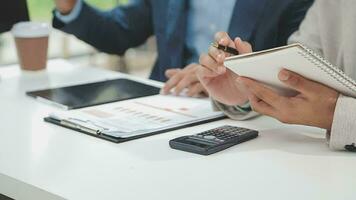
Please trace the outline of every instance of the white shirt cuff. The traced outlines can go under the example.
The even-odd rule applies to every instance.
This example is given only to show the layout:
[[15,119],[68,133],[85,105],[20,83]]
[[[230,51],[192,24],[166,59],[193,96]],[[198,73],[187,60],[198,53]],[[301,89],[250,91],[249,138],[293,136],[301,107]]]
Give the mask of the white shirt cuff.
[[340,95],[339,99],[338,99],[334,115],[334,118],[330,135],[329,140],[329,144],[330,148],[337,150],[345,150],[347,145],[356,144],[356,126],[355,122],[356,116],[354,111],[356,110],[356,99]]

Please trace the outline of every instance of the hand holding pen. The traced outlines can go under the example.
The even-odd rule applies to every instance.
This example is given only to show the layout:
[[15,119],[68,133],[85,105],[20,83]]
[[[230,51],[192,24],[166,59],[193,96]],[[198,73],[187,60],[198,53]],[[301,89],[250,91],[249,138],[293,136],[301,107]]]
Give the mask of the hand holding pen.
[[215,45],[210,47],[208,53],[201,55],[200,60],[200,67],[197,71],[197,75],[200,81],[208,92],[211,97],[216,100],[222,103],[229,105],[243,105],[247,100],[247,93],[244,88],[240,85],[236,83],[237,75],[226,69],[224,65],[224,61],[226,57],[229,57],[236,53],[243,54],[253,52],[250,44],[241,40],[240,38],[236,38],[234,42],[226,32],[220,32],[215,35]]
[[237,49],[227,46],[222,45],[217,42],[215,42],[211,44],[211,46],[223,51],[226,53],[228,53],[232,55],[239,55],[239,53]]
[[201,56],[200,63],[202,66],[218,74],[223,74],[226,70],[223,64],[225,58],[235,55],[248,53],[252,52],[252,50],[251,45],[247,42],[242,41],[240,38],[235,38],[234,42],[231,38],[230,38],[228,34],[224,32],[220,32],[215,35],[215,41],[210,47],[208,51],[208,54],[204,54]]

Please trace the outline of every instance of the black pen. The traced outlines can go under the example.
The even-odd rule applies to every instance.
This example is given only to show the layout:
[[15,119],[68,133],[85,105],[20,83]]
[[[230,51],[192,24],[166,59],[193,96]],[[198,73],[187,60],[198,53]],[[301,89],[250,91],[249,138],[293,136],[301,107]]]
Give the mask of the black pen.
[[233,55],[239,55],[238,49],[237,51],[235,48],[232,48],[227,46],[221,45],[216,42],[211,44],[213,45],[212,46],[227,53],[229,53]]

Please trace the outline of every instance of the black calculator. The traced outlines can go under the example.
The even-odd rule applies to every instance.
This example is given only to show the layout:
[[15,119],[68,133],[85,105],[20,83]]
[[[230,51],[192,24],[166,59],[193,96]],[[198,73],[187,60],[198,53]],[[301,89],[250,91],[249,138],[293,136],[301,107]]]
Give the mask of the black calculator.
[[202,132],[195,135],[184,136],[168,141],[171,148],[188,152],[195,153],[203,155],[209,155],[223,150],[240,143],[256,138],[258,135],[258,131],[253,130],[239,127],[231,126],[224,126]]

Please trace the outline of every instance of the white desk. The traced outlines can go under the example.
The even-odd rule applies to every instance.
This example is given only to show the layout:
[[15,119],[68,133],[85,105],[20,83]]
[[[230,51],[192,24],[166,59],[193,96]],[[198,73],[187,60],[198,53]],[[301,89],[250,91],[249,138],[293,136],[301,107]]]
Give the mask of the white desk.
[[[50,61],[48,72],[24,73],[13,67],[0,68],[0,125],[0,192],[16,199],[81,199],[85,200],[118,199],[124,200],[135,199],[147,199],[151,200],[166,199],[174,200],[195,199],[227,200],[232,199],[254,200],[261,199],[285,200],[346,199],[356,199],[356,154],[330,151],[324,142],[324,131],[317,129],[298,126],[286,126],[270,118],[262,117],[250,121],[240,122],[225,120],[158,135],[120,144],[115,144],[43,122],[42,118],[56,109],[38,102],[26,96],[24,91],[100,80],[122,76],[117,73],[91,68],[74,67],[62,60]],[[200,132],[224,124],[237,125],[260,130],[260,135],[257,139],[239,145],[219,153],[206,157],[170,149],[168,145],[169,140],[179,136]]]

